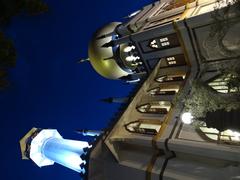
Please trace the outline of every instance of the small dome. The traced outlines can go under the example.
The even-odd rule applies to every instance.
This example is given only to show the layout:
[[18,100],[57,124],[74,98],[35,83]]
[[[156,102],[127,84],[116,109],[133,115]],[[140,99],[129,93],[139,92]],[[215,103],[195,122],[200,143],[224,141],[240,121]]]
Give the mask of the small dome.
[[[114,22],[105,26],[96,32],[89,45],[88,53],[89,55],[90,62],[95,70],[101,75],[106,78],[111,79],[118,79],[123,76],[127,76],[129,74],[121,68],[116,62],[114,58],[113,48],[111,47],[101,47],[105,44],[111,41],[114,35],[110,35],[115,29],[120,23]],[[108,36],[104,37],[104,35],[108,35],[110,36]]]

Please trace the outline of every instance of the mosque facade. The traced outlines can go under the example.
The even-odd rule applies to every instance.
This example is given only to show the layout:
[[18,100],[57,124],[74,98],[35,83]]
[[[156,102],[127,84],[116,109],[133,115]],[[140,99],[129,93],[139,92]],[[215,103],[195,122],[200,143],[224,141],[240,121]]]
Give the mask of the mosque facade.
[[[87,149],[85,166],[86,172],[83,176],[90,180],[126,180],[130,179],[145,180],[213,180],[217,179],[226,180],[240,179],[240,123],[238,119],[240,106],[240,58],[240,32],[240,9],[239,1],[194,0],[172,1],[163,0],[155,2],[130,15],[125,23],[113,22],[98,30],[94,35],[89,45],[89,60],[96,72],[105,78],[137,84],[135,90],[130,97],[122,98],[109,98],[104,100],[107,102],[116,103],[123,103],[122,111],[115,118],[104,131],[95,134],[95,143],[88,145],[84,144]],[[22,152],[26,152],[26,147],[22,145]]]

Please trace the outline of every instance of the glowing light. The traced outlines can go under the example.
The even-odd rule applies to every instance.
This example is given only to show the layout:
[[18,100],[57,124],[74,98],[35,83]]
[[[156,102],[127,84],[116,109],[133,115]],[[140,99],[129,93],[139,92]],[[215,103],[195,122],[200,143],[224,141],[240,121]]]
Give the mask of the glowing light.
[[233,135],[236,140],[240,141],[240,133],[235,131],[234,133],[233,131]]
[[191,124],[192,122],[193,117],[191,113],[189,112],[185,112],[187,113],[183,113],[181,117],[182,122],[185,124]]
[[133,56],[127,56],[126,59],[126,61],[133,61],[137,59]]
[[129,52],[133,50],[134,48],[135,50],[135,46],[128,46],[124,48],[123,51],[125,52]]

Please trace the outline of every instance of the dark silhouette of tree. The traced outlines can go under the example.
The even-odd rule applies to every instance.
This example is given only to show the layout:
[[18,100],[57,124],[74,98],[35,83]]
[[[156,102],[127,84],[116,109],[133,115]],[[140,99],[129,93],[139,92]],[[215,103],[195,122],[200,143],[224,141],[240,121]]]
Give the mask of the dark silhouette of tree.
[[0,89],[5,89],[9,84],[6,78],[7,76],[7,71],[3,70],[0,69]]
[[6,39],[6,37],[2,34],[4,33],[0,32],[0,69],[6,69],[12,67],[14,67],[16,63],[16,53],[15,49],[11,40]]
[[[0,28],[1,26],[5,26],[10,22],[12,17],[18,15],[22,13],[25,13],[31,15],[37,15],[45,12],[48,11],[48,7],[46,3],[45,3],[41,0],[0,0]],[[16,64],[16,51],[13,44],[11,40],[7,39],[1,31],[0,32],[0,90],[6,88],[9,84],[8,80],[7,79],[7,72],[8,68],[13,68]]]
[[8,86],[9,83],[8,82],[6,76],[7,78],[7,69],[15,66],[16,62],[16,51],[11,40],[6,39],[6,38],[2,32],[0,32],[0,89],[3,89]]
[[48,7],[47,4],[40,0],[0,0],[0,25],[6,24],[10,21],[12,17],[17,15],[21,13],[26,13],[30,15],[37,15],[44,12],[48,11]]
[[24,2],[23,9],[28,13],[31,15],[37,15],[41,13],[43,13],[48,11],[48,7],[46,3],[44,3],[40,0],[24,0]]

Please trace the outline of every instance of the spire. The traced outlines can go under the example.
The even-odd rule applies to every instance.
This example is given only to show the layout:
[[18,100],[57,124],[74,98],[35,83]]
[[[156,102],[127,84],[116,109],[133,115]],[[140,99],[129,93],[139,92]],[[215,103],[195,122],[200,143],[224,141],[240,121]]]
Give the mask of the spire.
[[114,41],[112,39],[111,41],[106,43],[101,46],[104,48],[113,47],[114,45]]
[[101,39],[108,37],[110,37],[114,35],[116,33],[114,32],[109,32],[111,33],[100,35],[102,36],[97,37],[98,40]]
[[103,132],[104,131],[93,130],[79,129],[75,131],[77,132],[76,133],[80,134],[84,136],[94,136],[92,137],[97,136],[98,136],[102,134]]
[[124,17],[125,18],[131,18],[135,16],[140,12],[141,12],[141,10],[137,10],[139,11],[136,11]]
[[88,58],[84,58],[86,59],[81,59],[77,61],[77,63],[81,63],[86,62],[91,60]]
[[131,84],[137,83],[141,81],[141,79],[139,77],[138,79],[126,81],[126,83]]
[[119,103],[123,104],[128,102],[129,98],[130,97],[115,98],[117,97],[108,97],[110,98],[101,99],[102,102],[111,103],[109,104],[114,103]]

